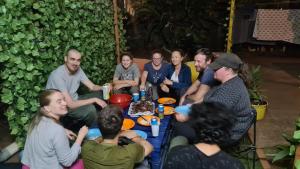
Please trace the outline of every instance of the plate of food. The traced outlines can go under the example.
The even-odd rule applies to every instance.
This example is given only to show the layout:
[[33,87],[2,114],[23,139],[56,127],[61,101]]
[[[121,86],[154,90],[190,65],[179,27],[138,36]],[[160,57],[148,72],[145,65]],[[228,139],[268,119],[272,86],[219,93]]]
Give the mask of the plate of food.
[[128,115],[132,117],[137,117],[143,115],[153,115],[154,113],[155,108],[155,104],[153,102],[149,101],[140,101],[136,102],[133,102],[131,103],[128,111]]
[[142,125],[143,126],[150,126],[151,124],[151,120],[154,116],[156,118],[159,123],[160,121],[159,117],[151,115],[142,115],[144,116],[140,116],[137,120],[138,124]]
[[[174,113],[174,108],[170,106],[164,106],[164,115],[170,115]],[[155,112],[158,113],[158,109],[157,107]]]
[[134,127],[135,123],[132,119],[126,118],[124,118],[123,123],[121,130],[128,130]]
[[166,105],[171,104],[172,104],[176,103],[176,99],[168,97],[166,97],[158,99],[158,103]]

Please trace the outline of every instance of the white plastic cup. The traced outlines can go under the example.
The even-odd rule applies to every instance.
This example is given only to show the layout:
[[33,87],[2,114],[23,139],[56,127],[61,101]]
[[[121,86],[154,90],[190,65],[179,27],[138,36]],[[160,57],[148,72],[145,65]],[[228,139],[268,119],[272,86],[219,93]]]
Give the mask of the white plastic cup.
[[155,137],[157,137],[159,134],[159,124],[154,124],[156,125],[151,125],[152,136]]
[[104,100],[108,100],[110,97],[109,84],[104,84],[102,87],[103,91],[102,89],[103,94],[103,98]]

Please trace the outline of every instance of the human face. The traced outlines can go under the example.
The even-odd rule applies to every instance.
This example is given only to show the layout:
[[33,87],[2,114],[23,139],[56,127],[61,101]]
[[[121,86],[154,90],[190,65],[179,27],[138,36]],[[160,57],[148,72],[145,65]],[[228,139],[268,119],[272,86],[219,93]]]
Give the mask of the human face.
[[221,68],[220,68],[216,70],[213,71],[215,71],[214,76],[215,79],[222,82],[222,84],[224,80],[225,80],[228,69],[229,68],[223,67]]
[[72,74],[73,74],[77,72],[80,66],[81,60],[81,54],[78,52],[70,52],[69,51],[68,56],[65,57],[65,64],[67,68],[71,75]]
[[212,61],[208,60],[210,61],[206,61],[206,56],[202,54],[197,54],[197,56],[196,54],[194,58],[195,64],[194,62],[196,70],[199,72],[203,71],[210,63]]
[[153,65],[157,66],[161,65],[162,61],[162,55],[159,53],[154,53],[152,57],[152,61]]
[[43,107],[48,111],[50,115],[52,115],[55,119],[59,119],[62,115],[63,117],[67,112],[67,104],[63,95],[59,92],[56,92],[49,96],[50,101],[49,105]]
[[123,58],[122,59],[121,63],[124,68],[127,69],[131,66],[132,62],[131,58],[129,56],[125,55],[121,57]]
[[180,53],[181,52],[175,51],[173,53],[172,51],[171,60],[172,64],[175,66],[180,65],[183,59],[183,58]]

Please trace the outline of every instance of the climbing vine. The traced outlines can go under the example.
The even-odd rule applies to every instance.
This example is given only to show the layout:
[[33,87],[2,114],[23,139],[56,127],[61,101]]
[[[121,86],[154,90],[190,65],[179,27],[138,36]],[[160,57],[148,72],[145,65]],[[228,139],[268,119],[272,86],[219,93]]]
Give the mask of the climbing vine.
[[[88,76],[93,82],[101,84],[111,79],[116,62],[113,20],[113,10],[112,1],[108,0],[95,0],[91,1],[85,0],[5,0],[0,2],[0,67],[1,78],[0,82],[1,98],[1,102],[8,104],[8,108],[5,114],[8,120],[12,135],[16,136],[16,141],[22,146],[25,140],[27,126],[38,108],[37,98],[41,90],[45,87],[47,79],[51,71],[63,63],[63,58],[67,49],[71,47],[75,47],[82,53],[83,57],[82,66]],[[121,50],[125,45],[124,36],[124,31],[120,26],[121,34]]]

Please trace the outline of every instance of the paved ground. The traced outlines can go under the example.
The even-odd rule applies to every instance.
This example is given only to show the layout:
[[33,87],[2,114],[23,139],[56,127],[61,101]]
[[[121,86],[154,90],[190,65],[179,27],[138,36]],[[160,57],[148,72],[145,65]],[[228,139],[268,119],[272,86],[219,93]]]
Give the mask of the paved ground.
[[[294,125],[297,118],[300,117],[300,75],[300,57],[274,57],[266,56],[258,54],[255,56],[249,53],[243,58],[249,62],[249,63],[257,65],[262,65],[262,69],[263,73],[264,81],[263,85],[264,93],[267,97],[268,103],[268,111],[264,119],[257,122],[257,144],[258,148],[262,148],[266,152],[271,148],[276,145],[281,144],[287,144],[280,134],[285,133],[292,133],[295,127]],[[278,169],[282,167],[271,164],[271,169]]]
[[[268,148],[280,144],[287,144],[281,136],[281,133],[285,132],[290,133],[294,130],[294,123],[297,118],[300,117],[300,77],[299,79],[300,71],[300,55],[297,57],[277,57],[260,53],[246,53],[241,56],[249,63],[262,65],[264,81],[263,88],[269,104],[268,111],[265,118],[257,123],[257,144],[259,148]],[[6,146],[13,140],[8,133],[8,128],[6,123],[0,121],[0,149]],[[18,160],[17,156],[15,156],[7,162],[17,162]],[[280,168],[280,167],[273,165],[271,168]]]

